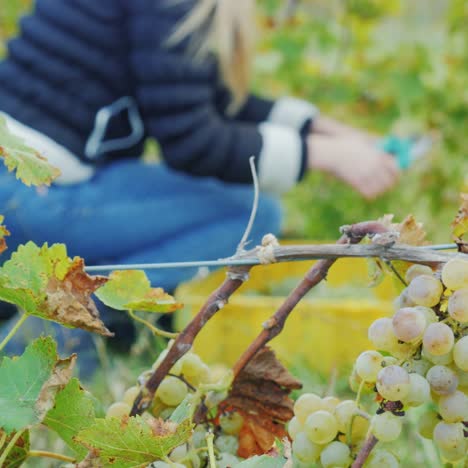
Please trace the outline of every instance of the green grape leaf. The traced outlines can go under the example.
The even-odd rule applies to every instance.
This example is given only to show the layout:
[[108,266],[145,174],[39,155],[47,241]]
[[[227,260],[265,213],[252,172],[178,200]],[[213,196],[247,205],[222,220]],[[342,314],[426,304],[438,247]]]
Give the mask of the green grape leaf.
[[4,225],[2,225],[2,224],[4,220],[4,216],[0,215],[0,254],[7,249],[5,238],[7,236],[11,234],[9,232]]
[[54,406],[47,414],[43,422],[46,426],[53,430],[76,452],[80,459],[84,458],[88,451],[86,448],[74,441],[74,438],[80,431],[93,425],[95,420],[94,399],[91,395],[81,387],[78,379],[74,378],[56,395]]
[[157,420],[152,423],[146,421],[139,416],[132,417],[96,419],[94,425],[80,432],[75,440],[91,450],[104,466],[119,468],[133,468],[145,466],[154,461],[159,460],[166,456],[176,447],[186,442],[192,434],[192,424],[189,419],[179,424]]
[[5,118],[0,116],[0,157],[3,157],[4,163],[10,172],[16,170],[16,177],[28,186],[50,185],[52,181],[60,175],[60,171],[48,163],[47,159],[42,156],[35,150],[26,145],[23,139],[11,133],[7,126]]
[[[3,468],[17,468],[21,466],[25,461],[28,457],[28,453],[30,449],[30,442],[29,431],[25,431],[18,439],[13,447],[8,454],[6,459],[4,463]],[[11,434],[11,435],[7,437],[0,453],[1,454],[11,440],[15,434]]]
[[99,276],[89,276],[84,270],[84,264],[82,259],[78,257],[73,259],[68,258],[66,248],[63,244],[56,244],[49,247],[46,243],[40,248],[31,241],[17,249],[0,270],[0,299],[16,304],[24,310],[27,314],[37,316],[43,319],[54,321],[70,328],[80,328],[106,336],[113,336],[100,319],[99,314],[91,295],[95,290],[106,282],[107,278]]
[[76,358],[75,354],[66,360],[60,360],[57,354],[56,344],[51,337],[42,337],[31,343],[20,357],[14,358],[4,357],[0,367],[0,426],[7,434],[30,427],[40,422],[52,406],[56,394],[70,379]]
[[96,296],[104,303],[108,306],[120,310],[135,310],[148,312],[165,313],[173,312],[183,307],[183,305],[176,302],[172,296],[166,293],[160,288],[152,288],[146,275],[143,271],[137,270],[128,270],[124,271],[114,271],[109,277],[109,281],[102,287],[96,291]]

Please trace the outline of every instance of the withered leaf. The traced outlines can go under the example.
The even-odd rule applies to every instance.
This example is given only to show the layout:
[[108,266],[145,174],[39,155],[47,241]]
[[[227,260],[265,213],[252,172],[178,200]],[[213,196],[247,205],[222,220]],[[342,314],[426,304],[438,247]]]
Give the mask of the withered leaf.
[[240,412],[244,418],[244,424],[239,437],[239,456],[246,457],[266,453],[271,447],[276,439],[286,436],[285,424],[293,417],[293,402],[289,396],[292,390],[302,388],[301,382],[291,375],[287,370],[277,359],[273,351],[269,348],[264,348],[252,359],[234,381],[231,391],[227,399],[222,404],[220,409],[227,408]]
[[5,238],[7,236],[11,234],[9,232],[3,224],[4,218],[1,214],[0,216],[0,254],[7,249]]
[[43,309],[45,313],[54,317],[54,320],[62,324],[109,336],[113,335],[105,326],[99,317],[99,313],[93,300],[90,295],[100,287],[107,282],[107,278],[100,276],[90,276],[84,270],[84,261],[80,258],[75,258],[62,281],[55,277],[50,277],[46,290],[47,296]]
[[464,253],[468,253],[468,239],[463,239],[468,232],[468,193],[462,193],[461,196],[461,205],[455,218],[451,225],[452,229],[452,237],[459,247],[459,250]]

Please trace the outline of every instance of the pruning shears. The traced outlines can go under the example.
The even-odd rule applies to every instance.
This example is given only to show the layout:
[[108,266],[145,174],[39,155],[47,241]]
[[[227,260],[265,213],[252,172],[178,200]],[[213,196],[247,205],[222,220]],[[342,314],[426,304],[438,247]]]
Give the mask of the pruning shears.
[[418,159],[422,157],[430,150],[433,145],[433,139],[430,135],[417,136],[405,138],[398,137],[394,135],[389,135],[380,142],[379,145],[380,149],[392,155],[397,159],[400,169],[407,169]]

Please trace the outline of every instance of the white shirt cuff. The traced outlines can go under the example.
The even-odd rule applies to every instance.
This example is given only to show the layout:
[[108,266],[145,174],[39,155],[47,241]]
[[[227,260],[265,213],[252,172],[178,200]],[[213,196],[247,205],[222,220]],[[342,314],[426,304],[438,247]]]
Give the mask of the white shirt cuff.
[[306,101],[291,97],[284,97],[277,100],[273,106],[266,121],[290,127],[298,131],[302,130],[303,127],[307,120],[315,118],[319,113],[318,108]]
[[290,128],[273,123],[266,122],[259,125],[259,130],[263,139],[263,146],[259,157],[258,174],[260,189],[263,191],[276,194],[281,194],[287,191],[294,186],[298,179],[301,171],[303,154],[303,149],[302,140],[298,132]]

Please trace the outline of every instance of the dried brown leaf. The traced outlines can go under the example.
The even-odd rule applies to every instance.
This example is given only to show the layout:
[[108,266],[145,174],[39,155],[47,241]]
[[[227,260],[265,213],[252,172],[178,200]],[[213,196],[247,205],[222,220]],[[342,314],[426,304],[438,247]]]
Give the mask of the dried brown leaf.
[[114,336],[105,326],[99,317],[99,313],[93,300],[90,295],[100,287],[107,282],[107,278],[100,276],[90,276],[84,270],[84,261],[80,258],[75,258],[62,281],[56,277],[51,277],[47,286],[47,296],[45,304],[46,314],[52,319],[62,324],[79,328],[106,336]]
[[457,243],[461,252],[468,253],[468,239],[463,239],[468,232],[468,193],[462,193],[461,196],[461,205],[455,218],[451,225],[452,229],[452,236],[453,240]]
[[265,453],[270,449],[276,438],[281,438],[286,436],[285,424],[293,417],[293,402],[289,396],[292,390],[301,388],[302,384],[288,372],[286,368],[278,361],[273,351],[269,348],[263,348],[247,365],[234,381],[230,394],[221,407],[236,410],[244,416],[244,425],[239,437],[239,449],[238,454],[244,458]]

